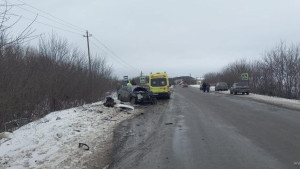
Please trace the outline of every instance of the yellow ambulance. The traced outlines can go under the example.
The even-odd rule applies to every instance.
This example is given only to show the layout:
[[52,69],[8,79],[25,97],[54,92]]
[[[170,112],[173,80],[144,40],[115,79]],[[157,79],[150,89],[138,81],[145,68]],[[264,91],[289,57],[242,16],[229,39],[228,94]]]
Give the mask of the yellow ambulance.
[[167,73],[162,73],[158,72],[160,73],[150,73],[149,78],[149,88],[156,97],[164,97],[168,99],[170,99],[169,81]]

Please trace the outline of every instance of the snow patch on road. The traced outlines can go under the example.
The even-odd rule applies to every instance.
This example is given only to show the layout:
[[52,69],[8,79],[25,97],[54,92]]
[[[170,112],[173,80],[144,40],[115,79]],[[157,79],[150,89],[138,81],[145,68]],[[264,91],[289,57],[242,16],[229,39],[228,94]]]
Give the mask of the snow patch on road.
[[[0,168],[9,168],[13,169],[26,168],[88,168],[88,162],[95,153],[99,154],[99,151],[107,151],[107,145],[111,145],[113,135],[113,131],[117,125],[122,121],[133,117],[140,112],[137,110],[125,110],[117,107],[111,108],[104,107],[102,102],[98,102],[96,103],[82,106],[65,110],[50,113],[43,118],[28,124],[13,132],[14,137],[11,139],[6,138],[0,140]],[[79,148],[79,143],[84,143],[90,147],[89,151],[83,148]]]

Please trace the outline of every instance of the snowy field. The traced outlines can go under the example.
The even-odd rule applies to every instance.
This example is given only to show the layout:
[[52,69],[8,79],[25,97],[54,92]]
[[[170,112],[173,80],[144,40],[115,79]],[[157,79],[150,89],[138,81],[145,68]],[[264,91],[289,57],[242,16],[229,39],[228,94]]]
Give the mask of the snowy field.
[[[262,102],[271,104],[284,107],[287,108],[298,110],[300,110],[300,100],[288,99],[276,97],[270,96],[261,95],[252,93],[248,94],[250,95],[236,95],[234,96],[241,97],[245,97],[250,98],[254,100],[260,101]],[[215,93],[226,94],[230,95],[229,89],[228,91],[215,91],[215,86],[211,86],[210,91]],[[190,85],[190,87],[192,87],[199,88],[200,91],[200,86],[201,85]]]
[[[13,132],[13,138],[9,139],[5,138],[0,140],[0,168],[20,169],[21,168],[68,168],[72,169],[76,168],[80,169],[85,168],[105,167],[108,163],[107,158],[112,145],[113,131],[117,125],[124,120],[129,119],[140,113],[138,109],[133,110],[125,109],[121,109],[117,107],[111,108],[104,107],[102,102],[91,104],[51,113],[43,118],[28,124]],[[89,146],[89,151],[87,146],[80,147],[78,143],[83,143]]]

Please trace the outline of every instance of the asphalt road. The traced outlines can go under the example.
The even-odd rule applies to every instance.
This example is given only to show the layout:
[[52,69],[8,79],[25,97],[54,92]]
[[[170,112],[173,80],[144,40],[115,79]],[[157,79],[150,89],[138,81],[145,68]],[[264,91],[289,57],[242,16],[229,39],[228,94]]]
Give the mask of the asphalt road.
[[145,107],[145,113],[131,120],[123,122],[115,132],[114,141],[115,148],[113,152],[112,162],[109,168],[116,169],[184,169],[296,169],[300,169],[300,112],[262,103],[248,99],[242,96],[227,95],[215,93],[204,93],[195,88],[183,88],[177,87],[174,92],[170,100],[159,100],[157,105]]

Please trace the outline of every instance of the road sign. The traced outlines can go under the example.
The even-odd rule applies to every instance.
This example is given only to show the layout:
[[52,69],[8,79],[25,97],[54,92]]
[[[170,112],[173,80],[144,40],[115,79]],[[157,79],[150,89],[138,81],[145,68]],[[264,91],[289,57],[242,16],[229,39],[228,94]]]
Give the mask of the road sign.
[[128,83],[128,76],[123,76],[123,82]]
[[241,75],[241,79],[244,80],[249,80],[249,76],[248,73],[242,73]]
[[140,83],[142,83],[140,84],[145,83],[146,79],[146,77],[145,76],[141,76],[140,79]]

